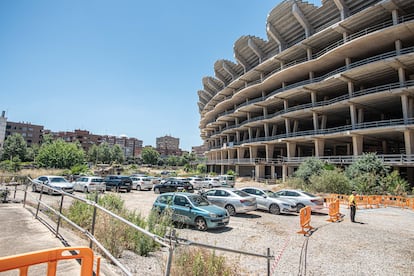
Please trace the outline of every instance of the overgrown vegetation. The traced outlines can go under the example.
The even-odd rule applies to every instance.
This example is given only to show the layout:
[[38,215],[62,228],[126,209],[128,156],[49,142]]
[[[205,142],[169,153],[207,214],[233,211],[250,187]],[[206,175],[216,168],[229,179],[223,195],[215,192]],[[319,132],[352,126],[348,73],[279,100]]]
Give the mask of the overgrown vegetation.
[[325,164],[322,160],[312,157],[303,162],[295,173],[293,178],[289,179],[288,185],[295,188],[306,190],[313,192],[334,193],[349,194],[352,190],[356,190],[359,194],[383,194],[406,195],[409,190],[409,184],[400,175],[398,171],[390,171],[390,167],[385,164],[375,153],[364,154],[344,170],[338,168],[334,168],[330,165]]
[[[130,250],[142,256],[146,256],[151,252],[157,250],[159,246],[156,242],[149,237],[120,221],[101,211],[98,211],[97,214],[95,228],[95,237],[116,257],[120,257],[124,249]],[[148,218],[142,217],[140,213],[136,213],[125,208],[124,202],[119,195],[107,194],[98,199],[98,204],[138,226],[160,236],[164,236],[172,226],[171,219],[171,214],[167,213],[160,215],[156,211],[151,212]],[[66,214],[68,218],[83,228],[90,229],[92,221],[93,211],[93,207],[81,201],[74,201],[68,209]],[[95,194],[89,194],[86,199],[95,200]]]
[[215,251],[205,250],[207,249],[193,248],[183,247],[176,250],[177,254],[174,260],[171,272],[172,275],[182,275],[205,276],[221,276],[240,275],[240,270],[239,272],[237,268],[240,266],[228,262],[224,256],[217,255]]

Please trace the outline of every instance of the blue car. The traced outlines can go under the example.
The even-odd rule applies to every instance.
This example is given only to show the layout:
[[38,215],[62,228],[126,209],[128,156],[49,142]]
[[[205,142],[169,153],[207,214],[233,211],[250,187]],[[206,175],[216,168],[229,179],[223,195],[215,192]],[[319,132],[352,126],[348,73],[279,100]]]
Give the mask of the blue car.
[[153,205],[153,209],[157,209],[161,212],[168,208],[172,208],[172,219],[173,221],[195,226],[199,230],[203,231],[214,228],[225,227],[229,222],[229,215],[226,209],[213,205],[204,198],[199,195],[190,193],[165,193],[158,196]]

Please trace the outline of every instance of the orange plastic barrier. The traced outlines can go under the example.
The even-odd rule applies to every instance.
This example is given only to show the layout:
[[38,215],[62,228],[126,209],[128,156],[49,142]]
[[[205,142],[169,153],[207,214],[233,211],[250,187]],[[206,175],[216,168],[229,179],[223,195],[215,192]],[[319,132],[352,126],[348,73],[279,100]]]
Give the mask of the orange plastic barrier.
[[[29,266],[43,263],[47,263],[47,276],[51,276],[56,275],[57,265],[57,261],[61,260],[76,259],[81,259],[80,276],[89,276],[93,274],[94,253],[89,247],[65,247],[63,248],[57,248],[38,251],[22,254],[4,257],[0,257],[0,272],[16,269],[20,269],[20,276],[26,276],[28,272]],[[97,270],[96,275],[99,275],[100,258],[97,259]],[[69,253],[74,251],[78,254],[73,255]]]
[[326,221],[334,222],[339,221],[343,218],[342,217],[339,211],[339,200],[336,200],[336,201],[330,204],[329,207],[329,214],[330,218]]
[[[297,232],[299,234],[305,234],[309,233],[310,230],[314,229],[314,227],[310,226],[311,214],[311,208],[310,206],[306,206],[300,210],[300,223],[302,230]],[[307,229],[309,230],[304,230]]]

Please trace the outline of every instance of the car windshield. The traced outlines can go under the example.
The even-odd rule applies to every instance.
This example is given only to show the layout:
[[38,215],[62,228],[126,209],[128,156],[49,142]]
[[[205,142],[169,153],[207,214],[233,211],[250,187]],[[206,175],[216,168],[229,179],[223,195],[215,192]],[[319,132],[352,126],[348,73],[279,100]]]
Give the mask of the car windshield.
[[96,178],[94,178],[90,180],[92,181],[90,182],[103,182],[103,179]]
[[50,181],[50,182],[57,183],[64,183],[68,182],[65,178],[59,177],[53,177],[55,178],[51,178]]
[[208,201],[204,198],[200,196],[194,195],[188,197],[192,203],[196,206],[206,206],[210,205],[209,201]]
[[243,191],[239,190],[235,190],[232,192],[242,197],[246,197],[250,196],[249,194]]

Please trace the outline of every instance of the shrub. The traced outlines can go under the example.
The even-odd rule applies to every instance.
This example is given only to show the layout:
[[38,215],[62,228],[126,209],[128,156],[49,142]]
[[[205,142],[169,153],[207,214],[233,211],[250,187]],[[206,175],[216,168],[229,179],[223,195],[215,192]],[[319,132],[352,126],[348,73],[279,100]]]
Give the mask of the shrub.
[[320,175],[312,175],[309,179],[310,183],[308,187],[309,190],[315,192],[335,193],[342,194],[347,194],[351,192],[352,188],[349,180],[346,176],[342,171],[338,169],[332,170],[325,170],[321,171]]
[[241,275],[237,270],[238,265],[227,264],[225,257],[216,255],[215,251],[209,251],[205,249],[193,248],[179,248],[177,251],[172,268],[172,275],[183,275],[206,276],[216,276],[237,275]]
[[309,157],[311,158],[307,158],[304,162],[302,162],[297,170],[294,174],[294,178],[295,177],[299,178],[306,182],[308,182],[310,177],[313,175],[319,175],[324,168],[324,164],[325,165],[323,161],[319,159],[314,157]]

